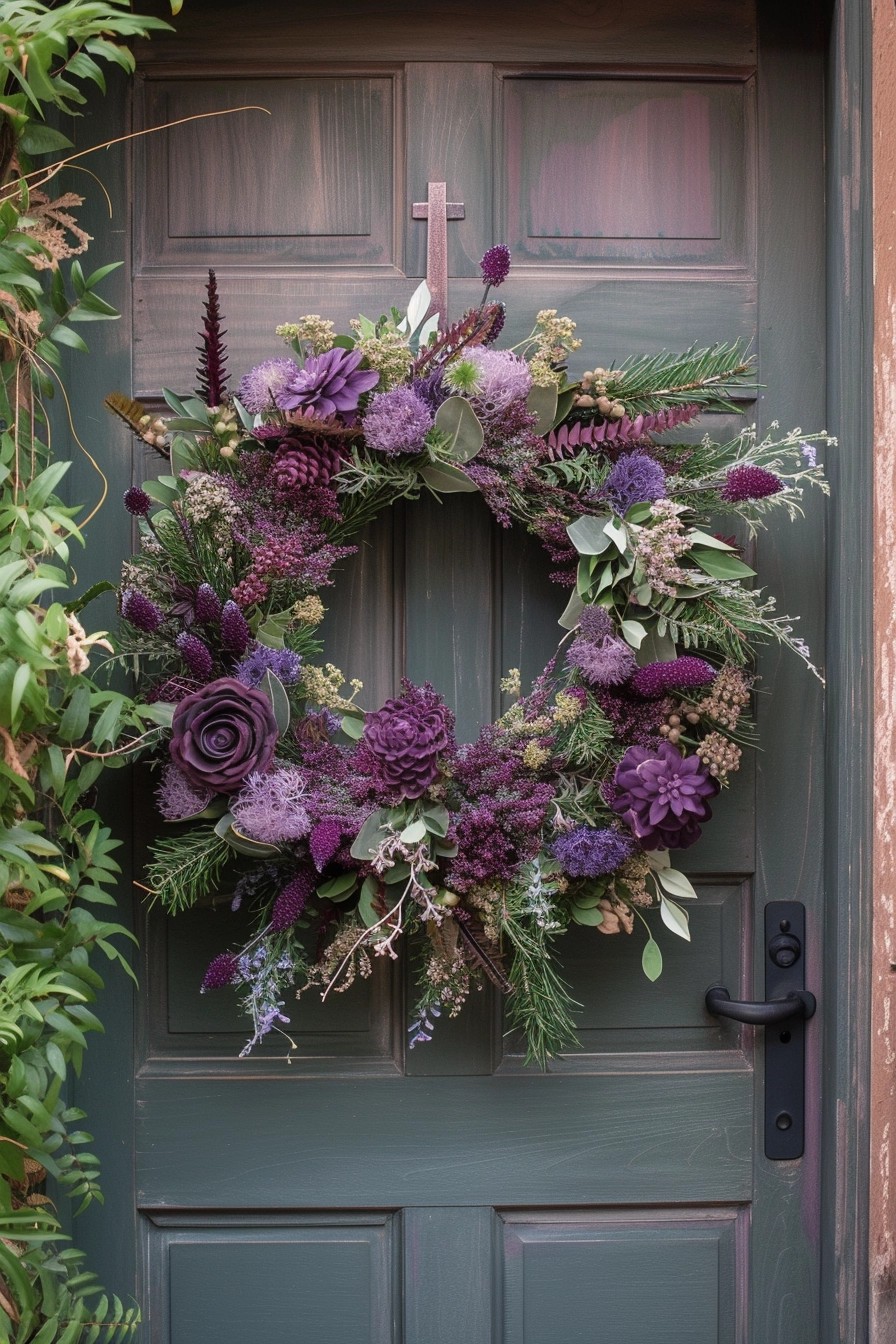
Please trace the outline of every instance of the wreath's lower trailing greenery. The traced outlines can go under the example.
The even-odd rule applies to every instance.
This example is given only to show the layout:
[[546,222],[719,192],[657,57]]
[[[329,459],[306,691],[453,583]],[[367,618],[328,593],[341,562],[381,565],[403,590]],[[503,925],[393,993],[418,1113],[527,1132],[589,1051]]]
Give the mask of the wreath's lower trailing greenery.
[[0,115],[0,1339],[18,1344],[88,1344],[133,1336],[139,1315],[136,1305],[105,1293],[63,1231],[56,1200],[71,1200],[76,1211],[101,1198],[98,1167],[80,1112],[65,1100],[71,1073],[79,1070],[88,1032],[102,1029],[92,1005],[103,983],[95,965],[98,953],[128,970],[122,951],[126,930],[108,917],[119,876],[114,840],[94,805],[94,790],[105,767],[118,761],[116,745],[125,732],[130,741],[148,722],[127,697],[99,686],[90,678],[90,662],[98,646],[112,651],[103,634],[84,630],[70,588],[69,541],[80,539],[75,517],[56,494],[69,463],[51,460],[45,401],[61,389],[62,347],[86,350],[74,324],[117,316],[95,289],[111,266],[86,276],[78,260],[90,241],[75,219],[81,197],[47,191],[56,167],[46,159],[70,148],[70,140],[43,120],[48,111],[76,114],[91,84],[104,88],[103,65],[134,66],[122,41],[165,24],[132,13],[125,0],[72,0],[58,4],[0,3],[3,109]]

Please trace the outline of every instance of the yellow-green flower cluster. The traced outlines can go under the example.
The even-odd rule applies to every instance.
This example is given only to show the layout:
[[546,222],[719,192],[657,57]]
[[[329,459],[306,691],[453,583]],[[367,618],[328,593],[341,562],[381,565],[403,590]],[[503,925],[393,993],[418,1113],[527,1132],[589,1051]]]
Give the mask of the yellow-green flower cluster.
[[389,390],[405,382],[412,363],[413,357],[405,339],[398,331],[388,329],[377,335],[359,340],[357,347],[362,353],[369,367],[380,373],[379,391]]
[[325,608],[319,596],[312,594],[295,603],[292,609],[292,614],[298,621],[311,626],[317,626],[322,622],[325,612]]
[[355,697],[363,687],[363,683],[355,678],[349,683],[352,689],[352,697],[346,698],[340,693],[346,682],[344,675],[333,663],[327,663],[323,669],[306,663],[302,669],[302,682],[305,693],[308,699],[322,708],[337,711],[350,708]]
[[324,353],[332,348],[335,335],[335,327],[333,322],[316,314],[309,314],[300,317],[297,323],[287,323],[276,327],[276,334],[288,344],[300,343],[309,347],[312,354]]

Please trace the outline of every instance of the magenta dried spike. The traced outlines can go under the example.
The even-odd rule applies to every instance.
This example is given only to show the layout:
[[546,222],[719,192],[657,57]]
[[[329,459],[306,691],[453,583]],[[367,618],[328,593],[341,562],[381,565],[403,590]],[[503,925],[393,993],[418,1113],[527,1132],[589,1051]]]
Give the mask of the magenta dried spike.
[[202,344],[197,349],[200,357],[197,373],[199,394],[209,407],[217,407],[223,404],[226,394],[227,373],[225,367],[227,360],[226,348],[223,339],[226,333],[222,328],[215,271],[209,268],[207,287],[207,299],[204,306],[203,330],[199,333]]

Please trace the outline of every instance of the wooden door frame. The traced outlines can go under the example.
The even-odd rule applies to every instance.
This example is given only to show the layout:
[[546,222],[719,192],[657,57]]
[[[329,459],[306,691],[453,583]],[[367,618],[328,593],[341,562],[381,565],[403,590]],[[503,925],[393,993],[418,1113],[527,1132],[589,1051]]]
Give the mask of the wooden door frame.
[[[828,426],[843,445],[830,462],[833,492],[829,549],[827,798],[825,811],[827,910],[825,983],[833,988],[821,1004],[824,1038],[821,1319],[823,1344],[885,1344],[880,1307],[896,1274],[896,1253],[875,1268],[869,1297],[869,1238],[896,1226],[896,1195],[869,1181],[872,993],[871,952],[877,878],[879,924],[888,918],[887,893],[896,890],[896,858],[890,850],[872,858],[873,750],[875,725],[890,741],[895,713],[875,697],[872,658],[875,583],[879,578],[878,639],[896,643],[896,599],[885,578],[892,565],[888,538],[896,503],[896,433],[891,433],[888,455],[878,458],[877,479],[886,489],[877,514],[882,526],[876,552],[871,489],[875,479],[873,393],[874,359],[893,358],[893,347],[873,346],[871,325],[873,264],[871,81],[876,19],[881,40],[892,21],[892,0],[825,0],[829,16],[827,144]],[[107,1204],[81,1220],[75,1234],[110,1288],[125,1295],[137,1279],[133,1245],[122,1231],[134,1225],[133,995],[123,978],[111,973],[102,1009],[108,1035],[93,1043],[73,1100],[85,1106],[103,1158]],[[129,241],[126,221],[104,218],[102,201],[85,211],[85,224],[96,237],[111,238],[110,252],[128,259],[107,288],[123,315],[120,332],[130,328]],[[121,133],[129,112],[126,85],[117,82],[76,134],[86,145]],[[112,326],[92,335],[91,346],[113,386],[129,387],[130,351]],[[74,418],[108,443],[117,432],[100,420],[98,389],[82,373],[71,385]],[[875,1073],[879,1102],[874,1126],[877,1160],[886,1155],[886,1121],[896,1130],[893,1065],[884,1061]],[[100,169],[114,200],[123,204],[132,199],[128,153],[123,146],[103,154]],[[119,436],[108,471],[113,502],[130,482],[127,435]],[[113,825],[119,835],[128,835],[126,790],[115,776]],[[130,549],[127,520],[114,515],[105,520],[121,555]],[[96,494],[89,472],[73,466],[72,493],[87,500]],[[88,555],[80,575],[86,586],[109,556]],[[879,986],[873,1011],[883,1011],[885,990]],[[896,101],[893,96],[890,121],[896,139]]]

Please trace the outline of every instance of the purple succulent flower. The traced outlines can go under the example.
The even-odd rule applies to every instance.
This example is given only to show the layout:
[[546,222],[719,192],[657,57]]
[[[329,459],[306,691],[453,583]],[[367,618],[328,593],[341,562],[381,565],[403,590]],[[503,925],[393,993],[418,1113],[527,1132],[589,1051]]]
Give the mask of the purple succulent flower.
[[279,733],[270,702],[261,692],[244,686],[233,678],[221,678],[184,697],[174,712],[169,750],[172,759],[196,789],[211,789],[216,793],[233,794],[253,771],[265,772],[273,758]]
[[415,453],[422,450],[426,433],[432,428],[434,420],[433,414],[428,405],[409,387],[400,386],[386,392],[374,394],[363,418],[363,427],[366,443],[371,448],[391,456],[405,453]]
[[203,681],[208,680],[212,675],[214,668],[214,662],[210,651],[206,645],[199,637],[188,631],[184,631],[177,635],[175,643],[189,672],[196,678]]
[[598,829],[583,825],[557,839],[551,847],[551,853],[562,865],[565,872],[572,877],[596,877],[612,873],[636,852],[637,846],[633,839],[612,828]]
[[127,589],[122,593],[121,604],[121,614],[124,619],[136,628],[145,633],[153,633],[163,622],[164,616],[159,607],[143,594],[133,589]]
[[615,463],[604,484],[603,492],[617,514],[623,517],[635,503],[652,502],[667,496],[665,472],[658,462],[648,455],[641,453],[631,453],[622,457]]
[[291,377],[280,397],[280,407],[285,410],[297,410],[304,414],[324,418],[338,414],[349,416],[356,412],[361,395],[375,387],[380,378],[377,370],[361,370],[362,351],[336,347],[320,355],[312,355],[308,357],[303,368]]
[[719,782],[710,776],[700,758],[695,755],[686,757],[673,745],[663,742],[653,749],[636,746],[629,747],[617,767],[614,778],[615,796],[612,807],[621,816],[645,850],[680,849],[692,845],[701,835],[701,824],[711,816],[710,800],[719,792]]
[[275,844],[299,840],[308,834],[311,822],[302,801],[305,790],[305,782],[300,769],[288,766],[282,766],[265,773],[253,772],[246,777],[230,805],[236,829],[250,838],[264,843]]
[[156,791],[156,797],[158,809],[164,819],[173,822],[181,821],[194,816],[203,811],[212,800],[213,794],[211,790],[205,787],[196,787],[173,763],[169,763],[166,767],[161,781]]
[[497,244],[488,249],[482,257],[480,265],[483,282],[488,286],[497,287],[501,285],[508,276],[511,260],[511,253],[505,244]]
[[251,636],[250,628],[236,602],[229,599],[223,606],[220,624],[221,643],[225,650],[236,657],[240,657],[246,652]]
[[277,406],[282,408],[280,399],[292,379],[300,372],[299,366],[292,358],[283,357],[266,360],[257,365],[242,377],[237,394],[239,400],[251,414],[261,414]]
[[281,890],[274,902],[270,925],[270,932],[275,933],[283,932],[298,920],[306,907],[315,885],[315,877],[306,871],[298,874]]
[[193,601],[193,610],[195,619],[199,624],[208,625],[214,624],[219,620],[222,610],[222,602],[209,583],[201,583],[197,589]]
[[569,665],[576,668],[589,683],[596,686],[620,685],[629,679],[636,666],[635,654],[625,642],[611,635],[594,641],[581,635],[571,643],[567,657]]
[[298,680],[302,660],[300,655],[286,648],[276,649],[260,644],[255,644],[234,670],[234,677],[247,686],[257,687],[268,670],[285,685],[294,685]]
[[717,672],[713,666],[701,658],[691,655],[685,655],[672,660],[649,663],[637,670],[631,678],[630,687],[637,694],[645,698],[656,699],[673,690],[684,690],[708,685],[715,679]]
[[736,503],[752,500],[759,500],[780,492],[784,487],[783,481],[773,473],[763,468],[751,465],[741,465],[731,468],[727,474],[725,484],[721,491],[721,497],[729,502]]
[[384,783],[409,799],[419,798],[439,774],[437,758],[450,744],[450,721],[448,708],[432,692],[428,694],[407,694],[399,699],[389,699],[380,710],[366,716],[363,740],[374,758]]
[[309,839],[309,849],[316,868],[320,873],[338,850],[342,840],[343,830],[343,823],[337,818],[323,818],[312,830]]
[[296,438],[287,436],[283,438],[272,462],[271,477],[278,491],[285,492],[316,485],[325,486],[345,465],[338,449],[332,445],[303,442]]
[[145,490],[137,486],[131,486],[124,494],[123,499],[125,508],[130,515],[141,517],[147,516],[152,506],[153,501]]
[[238,960],[234,954],[225,952],[217,955],[208,966],[201,984],[200,992],[204,993],[208,991],[233,985],[240,979]]

